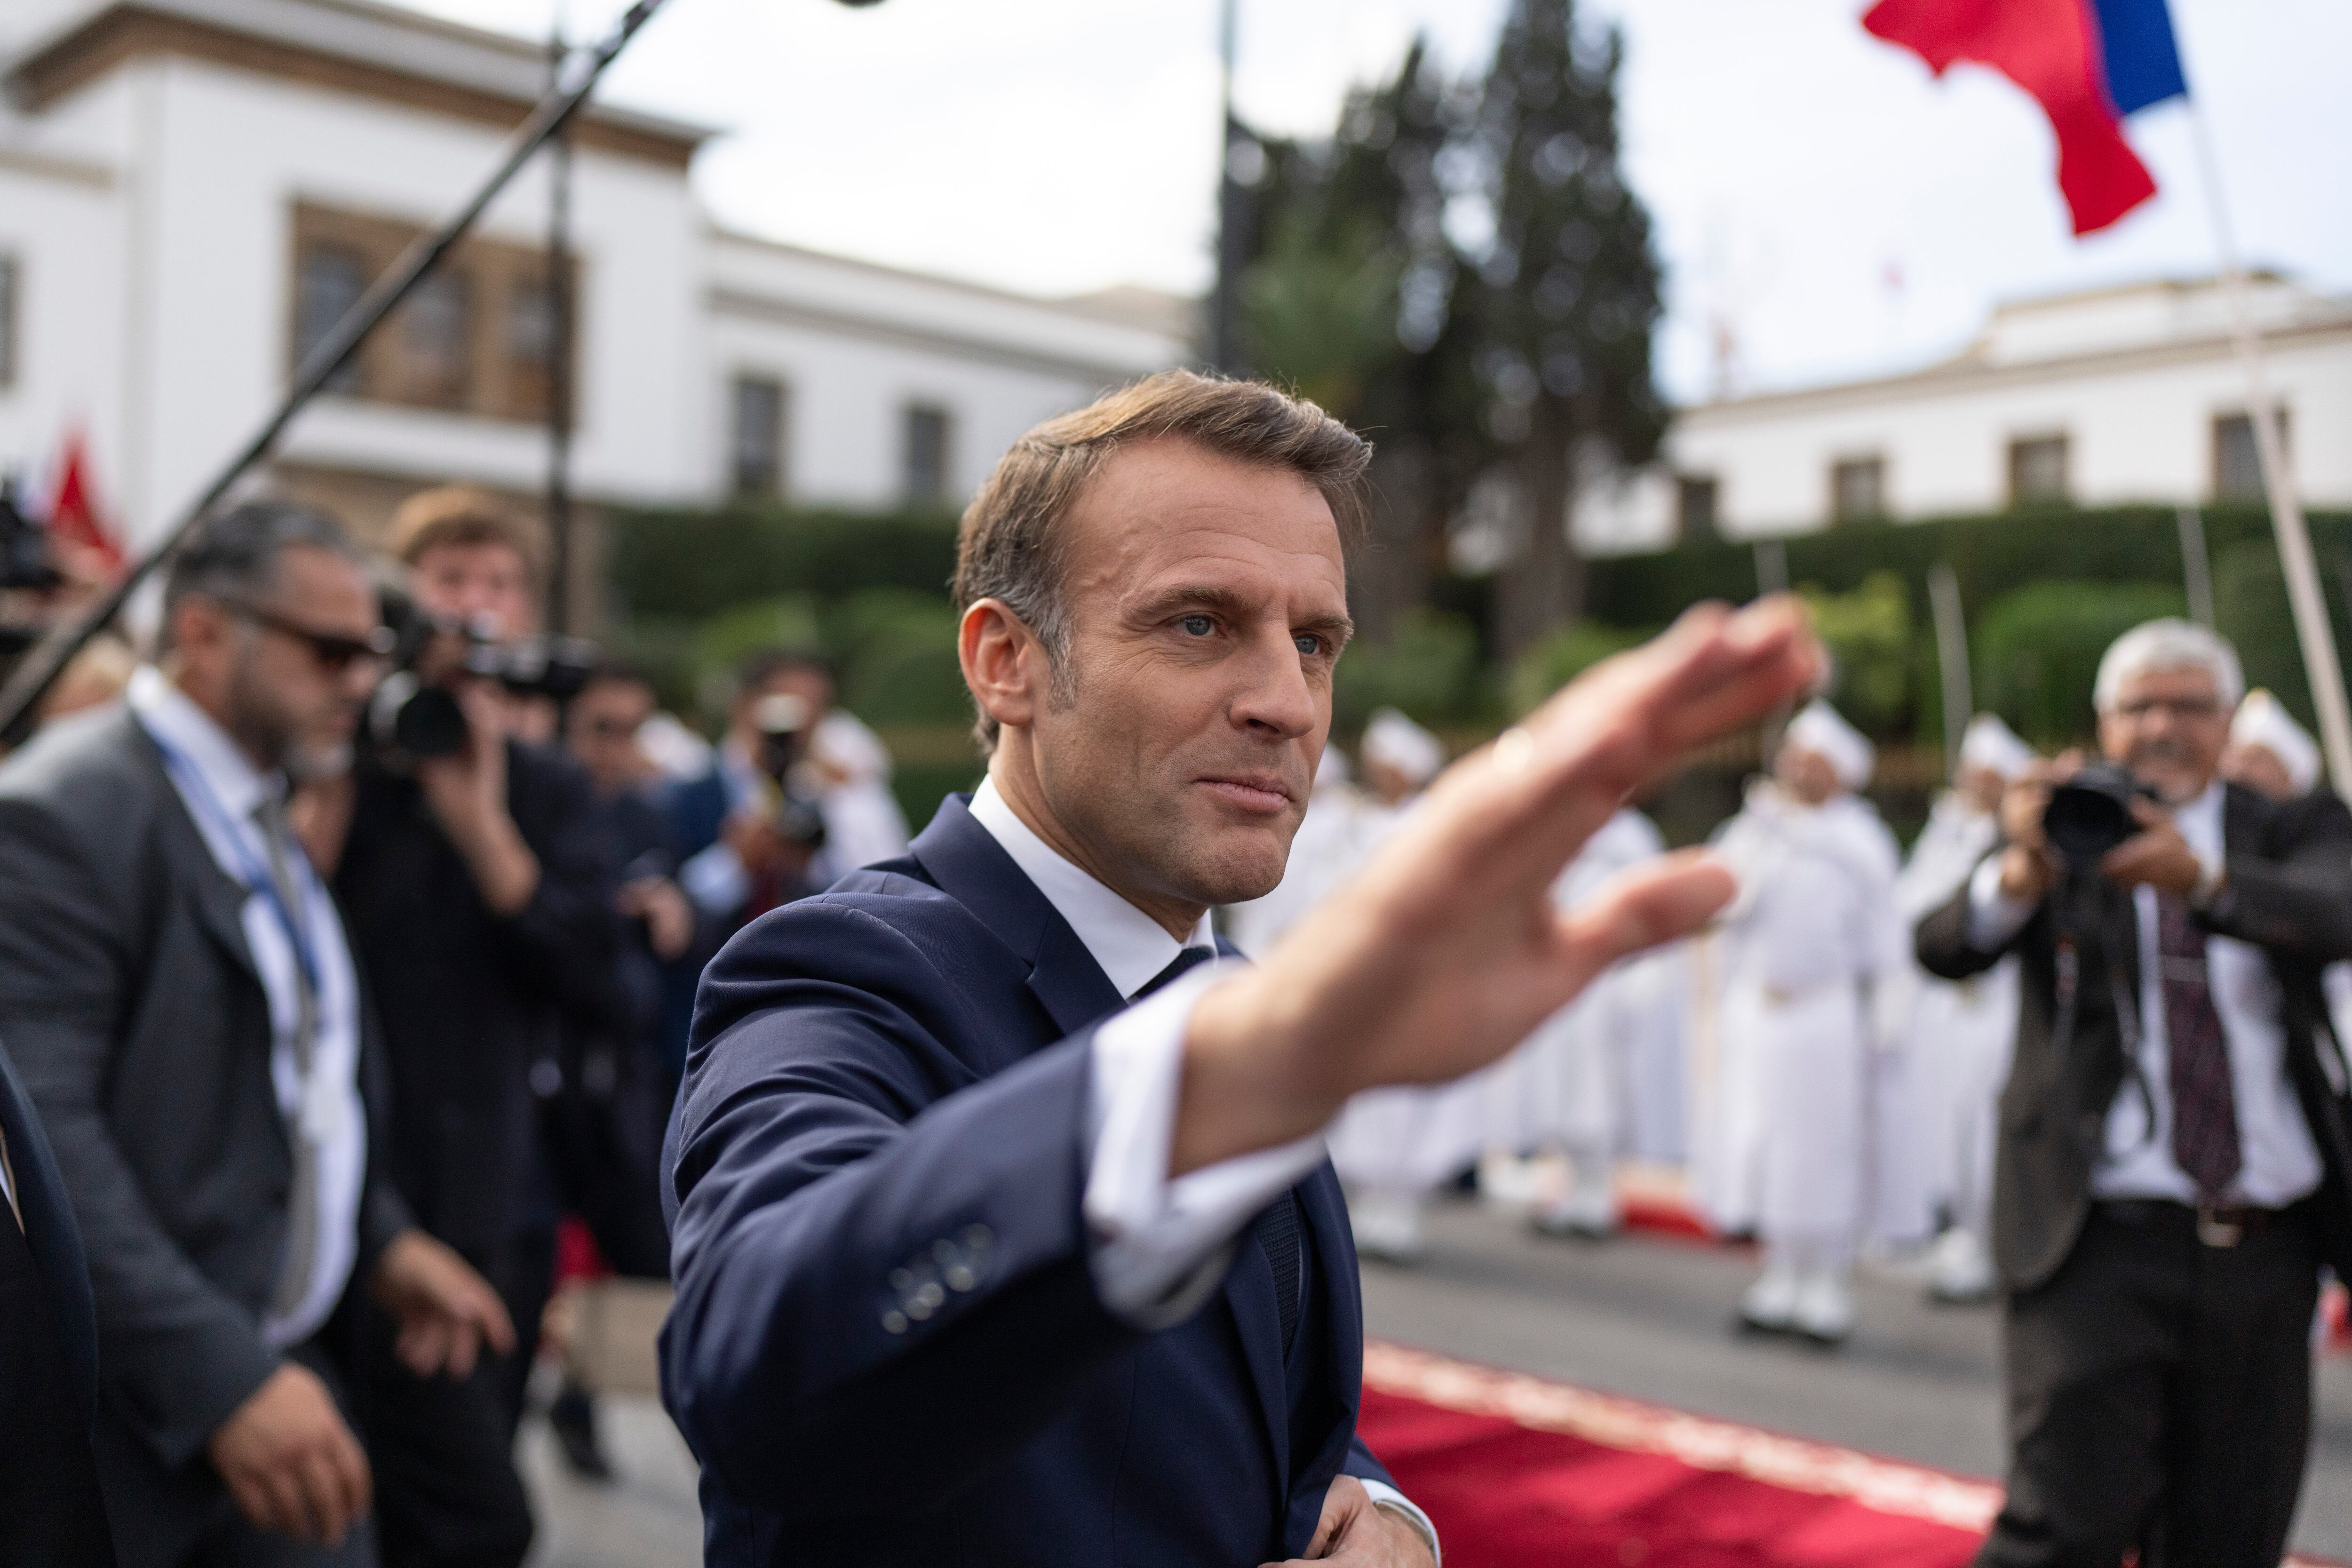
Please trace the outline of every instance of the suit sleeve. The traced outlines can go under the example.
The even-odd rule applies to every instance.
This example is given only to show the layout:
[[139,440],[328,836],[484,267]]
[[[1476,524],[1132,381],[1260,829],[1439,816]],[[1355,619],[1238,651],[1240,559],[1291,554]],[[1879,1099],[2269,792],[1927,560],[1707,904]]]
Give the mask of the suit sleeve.
[[2033,927],[2030,918],[2003,942],[1988,948],[1979,946],[1971,938],[1975,876],[1964,879],[1951,895],[1920,920],[1914,931],[1914,952],[1921,966],[1931,974],[1948,981],[1963,981],[1993,968]]
[[943,1500],[1035,1436],[1142,1336],[1103,1307],[1092,1283],[1082,1210],[1091,1034],[1076,1036],[978,1082],[944,1045],[971,1005],[898,931],[853,906],[809,900],[763,917],[719,954],[704,980],[687,1082],[674,1119],[668,1175],[677,1205],[672,1258],[677,1294],[661,1348],[666,1403],[694,1449],[740,1500],[817,1520],[883,1509],[920,1510]]
[[89,1268],[106,1382],[121,1413],[168,1468],[196,1457],[218,1425],[275,1370],[278,1358],[264,1344],[253,1316],[203,1277],[155,1217],[110,1132],[102,1108],[121,1000],[134,989],[131,963],[91,870],[54,817],[25,801],[0,802],[0,1015],[8,1020],[10,1050],[42,1118],[74,1207]]
[[2217,933],[2300,955],[2319,965],[2352,957],[2352,810],[2330,793],[2299,802],[2264,847],[2279,847],[2276,858],[2232,853],[2226,858],[2227,883],[2203,923]]

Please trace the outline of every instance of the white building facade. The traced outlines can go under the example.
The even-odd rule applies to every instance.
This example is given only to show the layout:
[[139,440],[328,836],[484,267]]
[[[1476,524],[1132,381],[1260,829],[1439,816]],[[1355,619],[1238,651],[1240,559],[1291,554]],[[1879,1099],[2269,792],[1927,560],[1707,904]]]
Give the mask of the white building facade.
[[[0,466],[37,473],[78,435],[103,502],[135,542],[166,528],[283,394],[299,355],[405,245],[473,190],[549,80],[541,47],[355,0],[5,0],[0,26]],[[1037,420],[1189,354],[1181,302],[1136,290],[1050,302],[716,232],[692,195],[688,168],[710,130],[597,105],[576,124],[572,195],[574,489],[592,504],[702,504],[747,491],[835,505],[960,504],[1011,439]],[[490,208],[474,237],[371,342],[340,387],[301,416],[280,447],[271,476],[281,489],[332,503],[366,529],[418,486],[457,479],[530,496],[545,478],[551,328],[548,161],[539,158]]]
[[[1654,550],[1693,534],[1744,539],[1788,535],[1865,518],[1914,519],[2047,505],[2260,501],[2245,372],[2233,346],[2227,297],[2213,281],[2161,281],[2001,306],[1968,352],[1913,374],[1708,403],[1679,413],[1659,470],[1591,487],[1575,521],[1580,538],[1596,551]],[[2271,391],[2285,411],[2289,468],[2307,507],[2352,510],[2352,301],[2320,297],[2267,275],[2247,289]]]

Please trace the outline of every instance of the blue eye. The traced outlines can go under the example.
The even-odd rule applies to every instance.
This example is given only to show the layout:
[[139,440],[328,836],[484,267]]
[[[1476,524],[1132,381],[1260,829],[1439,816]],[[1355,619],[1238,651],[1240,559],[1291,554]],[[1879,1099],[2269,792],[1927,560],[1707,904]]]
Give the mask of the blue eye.
[[1190,637],[1207,637],[1215,629],[1213,618],[1205,615],[1193,615],[1183,617],[1179,625]]
[[1322,640],[1318,636],[1312,634],[1302,634],[1294,638],[1295,646],[1302,655],[1312,657],[1321,653],[1323,646]]

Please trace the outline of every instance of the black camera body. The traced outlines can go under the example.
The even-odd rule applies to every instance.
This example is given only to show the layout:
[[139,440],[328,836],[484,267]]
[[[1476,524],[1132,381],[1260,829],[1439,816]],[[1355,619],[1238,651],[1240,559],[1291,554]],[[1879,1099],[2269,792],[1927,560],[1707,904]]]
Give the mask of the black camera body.
[[2053,787],[2042,818],[2043,836],[2072,873],[2094,873],[2106,854],[2142,830],[2132,811],[2134,800],[2158,801],[2158,793],[2120,765],[2103,762],[2085,764],[2066,781]]
[[759,764],[777,784],[778,801],[772,825],[780,838],[813,852],[824,846],[827,833],[820,805],[799,786],[793,774],[805,755],[810,734],[810,707],[803,698],[789,694],[776,694],[761,699],[752,710],[752,723],[760,737]]
[[370,737],[378,749],[420,758],[451,755],[467,747],[470,731],[462,708],[450,686],[423,679],[416,670],[427,649],[440,637],[457,637],[463,643],[458,667],[461,675],[497,681],[511,693],[565,701],[583,689],[595,670],[599,655],[595,646],[578,638],[540,637],[499,643],[482,628],[425,614],[403,595],[384,595],[385,619],[395,634],[392,669],[370,698],[367,717]]

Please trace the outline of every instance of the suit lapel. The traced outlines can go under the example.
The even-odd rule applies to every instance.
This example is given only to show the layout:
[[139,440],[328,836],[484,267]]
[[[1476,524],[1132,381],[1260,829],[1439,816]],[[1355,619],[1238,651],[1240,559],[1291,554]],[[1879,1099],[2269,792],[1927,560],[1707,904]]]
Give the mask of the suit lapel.
[[909,851],[939,888],[971,911],[996,938],[1031,967],[1027,984],[1064,1038],[1122,1007],[1126,1001],[1046,897],[971,814],[965,798],[952,794],[942,802],[933,820],[913,842]]
[[260,976],[245,935],[242,915],[248,893],[219,867],[163,762],[161,751],[136,718],[125,713],[122,721],[131,725],[138,738],[137,754],[142,759],[162,805],[159,812],[161,842],[178,885],[186,889],[202,925],[247,975],[260,984]]
[[[62,1342],[78,1409],[86,1413],[94,1407],[96,1394],[96,1352],[93,1300],[85,1255],[60,1173],[32,1102],[5,1055],[0,1055],[0,1131],[4,1131],[27,1247],[34,1256],[58,1311],[56,1328]],[[16,1223],[0,1212],[0,1225]]]

